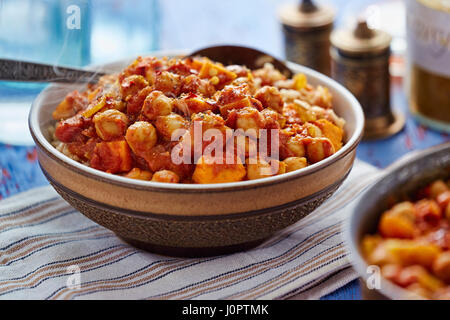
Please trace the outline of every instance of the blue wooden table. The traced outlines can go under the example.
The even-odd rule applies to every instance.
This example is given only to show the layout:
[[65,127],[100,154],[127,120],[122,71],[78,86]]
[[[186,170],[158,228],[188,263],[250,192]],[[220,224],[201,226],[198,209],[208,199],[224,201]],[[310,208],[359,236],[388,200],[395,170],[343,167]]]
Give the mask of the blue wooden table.
[[[259,48],[276,55],[282,57],[283,53],[281,30],[276,17],[276,8],[284,1],[266,0],[239,0],[221,1],[199,0],[193,1],[171,0],[164,0],[159,3],[160,17],[160,49],[196,48],[212,44],[223,43],[231,43],[242,44]],[[404,93],[401,81],[392,84],[392,103],[394,108],[399,110],[407,116],[407,122],[403,131],[388,139],[372,142],[362,142],[357,151],[357,157],[382,169],[413,149],[423,149],[450,140],[448,135],[433,131],[418,125],[410,115],[408,109],[408,103]],[[0,143],[0,199],[7,197],[32,188],[48,184],[39,167],[36,156],[35,147],[17,146],[9,145]],[[354,281],[322,299],[360,299],[360,292],[357,282]],[[340,10],[339,20],[354,11],[356,2],[358,7],[362,6],[361,1],[351,1],[335,0],[335,4]],[[0,95],[9,94],[2,89],[0,84]]]

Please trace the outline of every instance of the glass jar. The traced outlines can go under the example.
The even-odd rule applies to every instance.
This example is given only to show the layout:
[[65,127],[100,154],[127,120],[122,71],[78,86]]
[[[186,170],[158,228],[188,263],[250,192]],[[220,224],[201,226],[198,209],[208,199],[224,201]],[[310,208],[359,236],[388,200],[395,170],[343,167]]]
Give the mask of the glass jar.
[[[84,66],[91,63],[98,64],[148,53],[158,48],[159,22],[159,13],[158,0],[135,0],[131,1],[117,0],[0,0],[0,58],[15,59],[67,66]],[[0,81],[0,143],[19,144],[34,144],[28,129],[27,115],[32,102],[46,84],[5,81]]]
[[407,0],[407,25],[408,59],[409,70],[407,88],[410,101],[411,111],[421,123],[433,128],[450,133],[450,0]]

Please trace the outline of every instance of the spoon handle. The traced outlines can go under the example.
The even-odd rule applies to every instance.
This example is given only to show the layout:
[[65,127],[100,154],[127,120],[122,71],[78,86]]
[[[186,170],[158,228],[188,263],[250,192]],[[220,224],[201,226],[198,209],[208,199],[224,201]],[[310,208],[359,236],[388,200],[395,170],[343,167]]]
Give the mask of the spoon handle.
[[37,63],[8,59],[0,59],[0,80],[34,82],[47,82],[70,83],[87,83],[96,82],[100,76],[104,75],[104,73],[80,69],[63,67],[52,65]]

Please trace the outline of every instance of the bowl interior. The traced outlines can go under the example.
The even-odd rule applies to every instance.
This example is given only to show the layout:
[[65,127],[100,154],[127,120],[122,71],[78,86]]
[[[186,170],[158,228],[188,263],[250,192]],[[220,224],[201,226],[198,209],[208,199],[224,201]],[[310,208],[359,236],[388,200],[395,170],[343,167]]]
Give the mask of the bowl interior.
[[[346,237],[347,243],[350,248],[355,268],[364,279],[371,275],[366,272],[368,265],[362,257],[359,245],[364,235],[368,234],[372,234],[376,232],[380,216],[386,210],[394,203],[403,199],[419,188],[437,179],[450,177],[450,143],[446,143],[423,151],[411,153],[391,166],[381,178],[371,187],[366,191],[359,201],[355,208],[346,231]],[[403,297],[407,294],[404,290],[389,283],[384,283],[383,288],[385,288],[386,295],[392,298],[396,298]]]
[[[31,110],[29,120],[30,128],[34,137],[48,152],[52,153],[69,166],[74,166],[88,174],[93,174],[106,180],[142,186],[148,186],[152,185],[159,188],[176,189],[181,188],[186,189],[215,189],[252,186],[258,183],[269,183],[301,174],[308,174],[315,171],[325,164],[331,163],[337,158],[349,152],[360,141],[364,125],[364,117],[361,106],[351,93],[335,81],[315,71],[288,61],[288,66],[296,73],[304,73],[312,85],[321,85],[327,87],[333,96],[334,109],[338,115],[346,120],[344,146],[337,153],[326,159],[301,170],[258,180],[208,185],[176,184],[172,184],[133,180],[114,175],[107,174],[83,165],[59,153],[50,143],[50,134],[48,128],[56,122],[52,118],[52,112],[70,91],[86,89],[84,84],[53,84],[46,88],[36,99]],[[132,62],[134,58],[94,67],[104,71],[118,72]],[[183,56],[184,52],[159,52],[148,54],[158,57],[172,57]]]

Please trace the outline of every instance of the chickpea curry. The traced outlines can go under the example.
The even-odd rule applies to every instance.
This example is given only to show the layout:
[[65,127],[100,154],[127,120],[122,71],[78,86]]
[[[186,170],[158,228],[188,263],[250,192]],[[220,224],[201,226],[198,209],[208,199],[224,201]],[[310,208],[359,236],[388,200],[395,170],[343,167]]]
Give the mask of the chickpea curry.
[[[345,121],[333,112],[332,95],[326,87],[309,85],[305,74],[298,74],[289,80],[270,64],[252,71],[243,66],[234,65],[226,66],[201,57],[177,59],[146,57],[139,57],[119,74],[103,76],[98,83],[89,85],[84,92],[72,91],[56,108],[52,116],[57,122],[53,130],[53,145],[60,151],[75,160],[96,169],[134,179],[172,183],[195,183],[202,184],[232,182],[257,179],[298,170],[327,158],[339,150],[343,146]],[[213,141],[221,140],[223,148],[233,142],[232,154],[236,157],[234,162],[220,161],[210,155],[217,155],[217,148],[211,153],[203,152],[201,157],[194,157],[195,142],[198,135],[204,134],[209,129],[213,129],[216,134],[212,140],[200,142],[201,151],[207,151]],[[227,132],[239,129],[249,133],[241,140]],[[263,145],[265,151],[256,155],[251,152],[251,145]],[[277,130],[277,135],[262,139],[262,130]],[[183,153],[185,161],[174,161],[174,150]],[[277,146],[276,158],[269,147],[271,143]],[[201,124],[200,131],[196,130],[195,124]],[[227,147],[226,157],[231,153]],[[277,163],[275,168],[268,163]]]
[[406,201],[398,203],[383,213],[378,225],[378,234],[364,236],[362,243],[362,252],[369,264],[380,266],[382,276],[402,287],[412,291],[425,298],[432,299],[443,299],[450,300],[450,181],[438,180],[421,189],[414,196],[414,201]]

